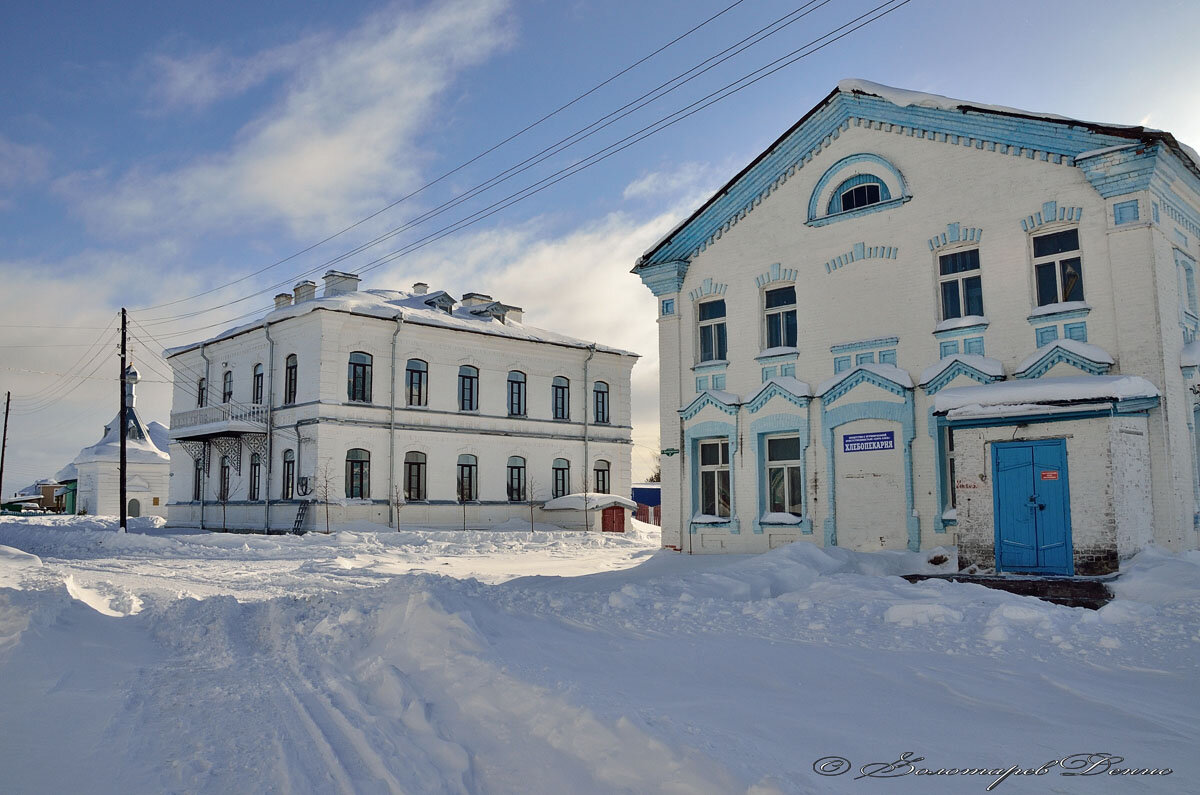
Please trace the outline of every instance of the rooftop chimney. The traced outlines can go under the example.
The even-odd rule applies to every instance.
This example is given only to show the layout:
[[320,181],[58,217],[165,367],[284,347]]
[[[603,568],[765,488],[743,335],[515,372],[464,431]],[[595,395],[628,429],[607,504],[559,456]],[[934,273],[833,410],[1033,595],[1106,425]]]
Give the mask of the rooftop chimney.
[[461,301],[462,306],[467,307],[472,307],[480,305],[492,303],[494,299],[490,295],[474,292],[463,294]]
[[325,284],[323,298],[357,291],[360,281],[359,277],[355,274],[330,270],[323,276]]
[[417,282],[413,284],[412,289],[413,294],[418,295],[423,295],[427,294],[428,290],[428,284],[423,282]]
[[291,305],[293,297],[291,293],[285,293],[287,292],[278,294],[274,298],[275,308],[279,309],[287,307]]
[[296,304],[313,299],[316,293],[316,283],[310,280],[304,280],[295,284],[293,292]]
[[505,305],[506,315],[507,320],[519,323],[523,322],[523,309],[520,307]]

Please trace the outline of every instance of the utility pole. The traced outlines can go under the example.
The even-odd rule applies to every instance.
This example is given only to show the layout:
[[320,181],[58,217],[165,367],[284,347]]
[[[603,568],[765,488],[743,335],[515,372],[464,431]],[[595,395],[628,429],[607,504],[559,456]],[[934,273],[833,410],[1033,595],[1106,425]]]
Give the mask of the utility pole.
[[0,501],[2,501],[3,493],[3,478],[5,454],[6,450],[7,434],[9,411],[11,400],[11,391],[7,391],[6,396],[2,441],[0,441]]
[[120,530],[127,533],[127,425],[128,421],[127,416],[128,409],[127,402],[127,317],[126,308],[121,309],[120,385],[119,474]]

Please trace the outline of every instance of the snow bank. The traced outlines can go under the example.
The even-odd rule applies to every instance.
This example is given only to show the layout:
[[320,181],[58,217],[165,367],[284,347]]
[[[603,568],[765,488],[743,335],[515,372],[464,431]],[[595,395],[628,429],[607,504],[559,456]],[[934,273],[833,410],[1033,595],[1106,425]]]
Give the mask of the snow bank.
[[936,413],[943,414],[968,407],[1021,406],[1034,406],[1096,401],[1134,399],[1159,396],[1157,388],[1144,378],[1137,376],[1069,376],[1032,379],[1017,379],[976,386],[948,388],[937,393],[934,400]]
[[636,511],[637,505],[632,500],[612,494],[584,493],[575,493],[562,496],[545,502],[542,508],[549,511],[562,510],[596,510],[615,505]]

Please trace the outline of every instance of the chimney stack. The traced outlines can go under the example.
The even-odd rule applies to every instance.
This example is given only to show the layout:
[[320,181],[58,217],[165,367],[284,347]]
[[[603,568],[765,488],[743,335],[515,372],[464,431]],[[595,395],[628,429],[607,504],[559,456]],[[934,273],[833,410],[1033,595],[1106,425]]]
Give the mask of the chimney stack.
[[291,293],[285,293],[287,292],[278,294],[274,297],[275,309],[279,309],[287,307],[291,305],[293,297]]
[[325,284],[323,297],[327,297],[356,292],[360,281],[359,277],[355,274],[330,270],[323,276]]
[[294,287],[294,291],[295,305],[314,298],[316,293],[316,283],[310,280],[304,280],[297,283]]
[[428,290],[428,284],[423,282],[417,282],[413,284],[412,289],[413,294],[418,295],[423,295],[427,294]]
[[490,295],[474,292],[463,294],[461,301],[462,307],[472,307],[492,303],[494,299]]

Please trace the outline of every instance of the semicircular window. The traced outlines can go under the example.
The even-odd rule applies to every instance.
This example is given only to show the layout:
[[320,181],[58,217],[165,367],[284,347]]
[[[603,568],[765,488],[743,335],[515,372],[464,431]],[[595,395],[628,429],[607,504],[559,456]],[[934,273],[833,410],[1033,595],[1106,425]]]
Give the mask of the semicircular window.
[[879,178],[870,174],[859,174],[844,181],[834,190],[829,202],[828,214],[845,212],[890,200],[891,196],[887,185]]

